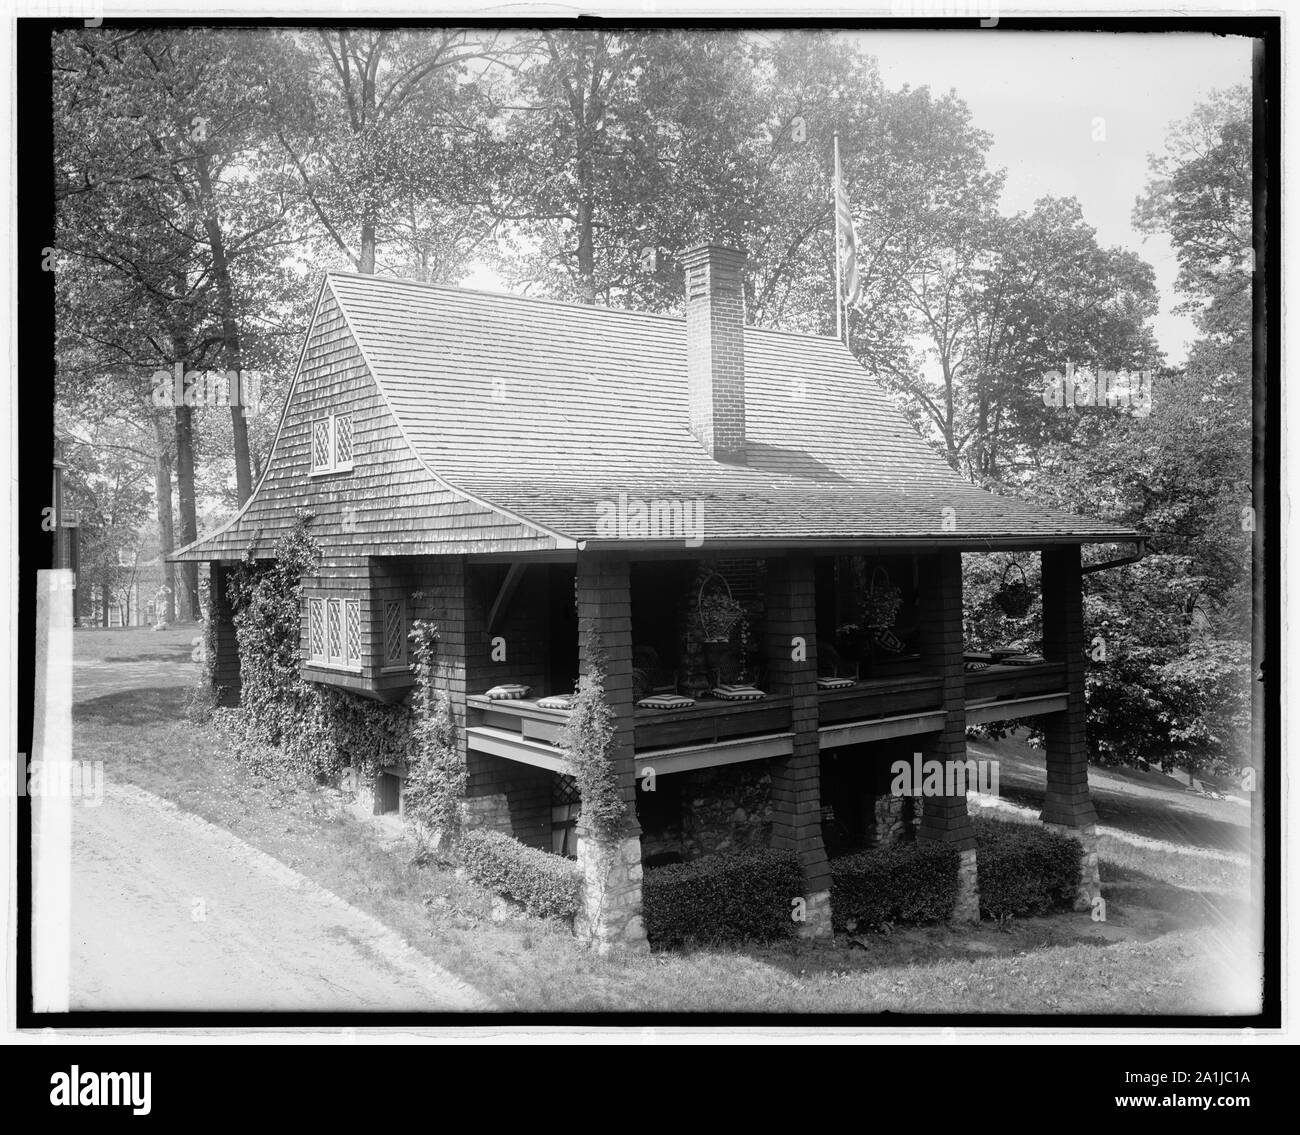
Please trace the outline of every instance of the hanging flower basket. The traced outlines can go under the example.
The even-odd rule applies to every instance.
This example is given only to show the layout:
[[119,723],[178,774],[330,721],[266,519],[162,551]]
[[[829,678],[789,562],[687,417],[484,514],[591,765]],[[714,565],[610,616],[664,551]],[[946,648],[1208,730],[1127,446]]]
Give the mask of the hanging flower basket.
[[897,586],[893,585],[886,570],[877,565],[872,574],[870,587],[862,601],[863,623],[869,628],[883,630],[893,626],[901,603],[901,591]]
[[743,606],[732,596],[729,585],[723,577],[715,573],[705,578],[701,585],[697,607],[702,634],[706,643],[722,643],[729,642],[734,629],[744,616]]
[[[995,600],[1004,613],[1014,618],[1024,618],[1034,602],[1034,594],[1028,584],[1023,569],[1013,560],[1004,570],[998,592],[994,596]],[[1008,580],[1008,573],[1013,566],[1019,572],[1020,578]]]

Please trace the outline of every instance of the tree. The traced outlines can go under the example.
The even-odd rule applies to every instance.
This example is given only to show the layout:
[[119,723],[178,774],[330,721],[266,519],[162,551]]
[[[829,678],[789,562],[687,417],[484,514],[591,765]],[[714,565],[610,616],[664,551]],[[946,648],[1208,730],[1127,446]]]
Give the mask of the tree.
[[1195,312],[1199,329],[1208,335],[1221,334],[1234,339],[1249,331],[1251,286],[1254,269],[1253,243],[1251,98],[1249,89],[1243,86],[1215,93],[1185,120],[1172,124],[1163,154],[1148,156],[1149,182],[1134,209],[1134,224],[1144,231],[1167,233],[1176,250],[1180,268],[1176,286],[1187,298],[1178,310]]
[[706,30],[625,36],[603,30],[552,33],[518,46],[522,60],[494,96],[502,110],[497,169],[488,205],[502,227],[502,265],[513,280],[556,297],[652,310],[681,309],[681,251],[706,239],[739,245],[747,251],[746,309],[753,324],[825,333],[834,325],[831,181],[833,135],[840,131],[846,176],[858,211],[865,310],[852,324],[854,349],[871,370],[910,368],[903,283],[916,261],[947,240],[946,221],[992,202],[1001,179],[984,166],[989,137],[971,127],[966,106],[953,94],[935,99],[928,90],[884,91],[873,59],[831,33],[756,34]]
[[110,609],[116,598],[121,598],[124,622],[129,615],[129,591],[135,577],[139,544],[139,530],[147,514],[150,494],[140,484],[141,458],[148,458],[133,447],[130,435],[114,428],[97,430],[88,443],[73,438],[63,451],[67,466],[64,483],[67,504],[79,513],[80,566],[78,591],[83,603],[93,600],[94,590],[99,589],[102,625],[109,626]]
[[922,260],[908,285],[919,326],[930,343],[930,372],[897,383],[923,407],[923,420],[954,468],[964,467],[974,481],[993,482],[1017,477],[1016,465],[1033,468],[1038,445],[1063,437],[1073,419],[1043,404],[1044,375],[1072,363],[1089,369],[1137,370],[1153,368],[1159,356],[1150,323],[1159,306],[1153,270],[1129,250],[1100,248],[1075,199],[1043,198],[1031,212],[1005,218],[990,212],[954,229],[952,245]]
[[447,278],[460,269],[487,229],[466,202],[465,172],[457,155],[481,127],[481,97],[470,69],[492,59],[494,36],[485,41],[462,29],[407,31],[357,28],[283,33],[273,40],[274,65],[285,77],[276,137],[295,174],[297,193],[331,246],[359,273],[376,272],[380,247],[397,247],[396,265],[420,267],[422,274]]
[[[193,370],[219,365],[243,373],[250,339],[257,356],[262,338],[286,335],[266,319],[278,307],[270,293],[294,286],[282,263],[284,247],[296,239],[286,228],[289,206],[278,174],[260,157],[268,119],[257,53],[247,33],[169,30],[118,35],[71,33],[56,39],[62,106],[57,144],[61,247],[139,285],[157,312],[156,334],[172,338],[172,359]],[[252,465],[244,407],[236,401],[229,408],[238,500],[242,503],[252,491]],[[188,496],[189,478],[185,454],[192,445],[192,414],[177,408],[177,469],[183,496]],[[103,241],[104,221],[115,221],[110,242]]]

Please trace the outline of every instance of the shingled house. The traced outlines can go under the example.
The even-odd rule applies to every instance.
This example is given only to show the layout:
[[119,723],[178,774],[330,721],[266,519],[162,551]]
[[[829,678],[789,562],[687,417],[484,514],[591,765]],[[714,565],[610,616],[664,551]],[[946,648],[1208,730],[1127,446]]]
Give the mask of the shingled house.
[[[224,599],[224,574],[252,544],[268,550],[302,507],[324,552],[319,576],[305,581],[301,664],[308,679],[391,702],[411,691],[406,629],[424,603],[440,627],[439,679],[449,691],[469,773],[466,822],[500,827],[531,846],[579,856],[592,891],[588,928],[602,941],[638,941],[641,867],[753,844],[794,849],[802,865],[810,934],[829,933],[829,852],[883,842],[906,830],[960,848],[964,873],[957,917],[976,917],[974,839],[962,788],[915,803],[890,796],[887,769],[897,757],[963,761],[968,723],[1042,715],[1047,738],[1048,792],[1042,820],[1077,833],[1095,853],[1095,818],[1087,783],[1080,545],[1138,541],[1137,533],[989,493],[964,481],[933,453],[839,340],[744,326],[741,253],[709,244],[687,252],[685,318],[487,294],[373,276],[329,274],[323,282],[267,469],[237,518],[173,558],[210,563],[217,652],[214,674],[226,700],[238,699],[238,660]],[[607,659],[619,782],[633,818],[618,853],[594,859],[575,825],[578,807],[559,738],[587,649],[586,627],[597,628]],[[962,551],[1041,552],[1043,653],[971,664],[962,642]],[[401,768],[381,773],[376,808],[400,808]],[[1087,857],[1080,899],[1097,893],[1096,854]]]

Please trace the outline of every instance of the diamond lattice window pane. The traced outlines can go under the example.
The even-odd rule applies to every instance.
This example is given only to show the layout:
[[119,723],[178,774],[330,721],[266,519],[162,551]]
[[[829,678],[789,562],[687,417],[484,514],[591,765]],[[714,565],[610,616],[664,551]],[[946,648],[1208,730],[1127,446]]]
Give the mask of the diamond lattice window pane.
[[402,612],[402,602],[398,601],[388,601],[385,605],[385,662],[400,664],[404,659],[404,645],[405,639]]
[[340,661],[342,656],[341,600],[333,599],[328,602],[328,657],[331,662]]
[[352,427],[350,415],[340,415],[335,420],[336,446],[336,463],[341,465],[352,463]]
[[361,654],[361,633],[360,604],[359,600],[347,600],[345,604],[346,614],[346,636],[347,654],[344,662],[350,665],[360,664]]
[[317,598],[309,600],[309,645],[310,657],[317,659],[324,658],[325,654],[324,633],[324,620],[323,601]]
[[330,464],[330,424],[329,419],[319,419],[314,424],[313,457],[313,468],[328,468]]

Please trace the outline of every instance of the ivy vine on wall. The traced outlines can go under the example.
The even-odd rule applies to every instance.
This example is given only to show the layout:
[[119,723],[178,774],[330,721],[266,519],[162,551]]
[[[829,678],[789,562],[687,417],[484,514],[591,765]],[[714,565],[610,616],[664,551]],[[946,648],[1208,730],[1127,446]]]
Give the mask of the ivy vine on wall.
[[405,808],[418,834],[423,826],[429,828],[443,847],[454,841],[460,829],[460,802],[466,790],[469,773],[460,755],[448,695],[435,687],[435,662],[438,637],[437,627],[431,621],[413,620],[410,635],[415,681]]
[[319,548],[309,529],[313,514],[300,509],[292,528],[276,541],[271,559],[258,559],[254,542],[231,574],[228,591],[240,660],[241,702],[239,708],[217,710],[213,716],[239,759],[260,773],[272,776],[306,775],[318,781],[333,779],[349,764],[364,776],[404,761],[410,751],[411,711],[405,705],[389,706],[304,680],[301,671],[302,577],[317,574],[320,564]]
[[587,633],[587,672],[581,679],[569,720],[558,743],[567,749],[581,800],[581,821],[600,842],[611,842],[621,834],[626,814],[626,806],[620,791],[612,760],[615,735],[615,718],[605,696],[607,673],[606,656],[597,631],[589,629]]

